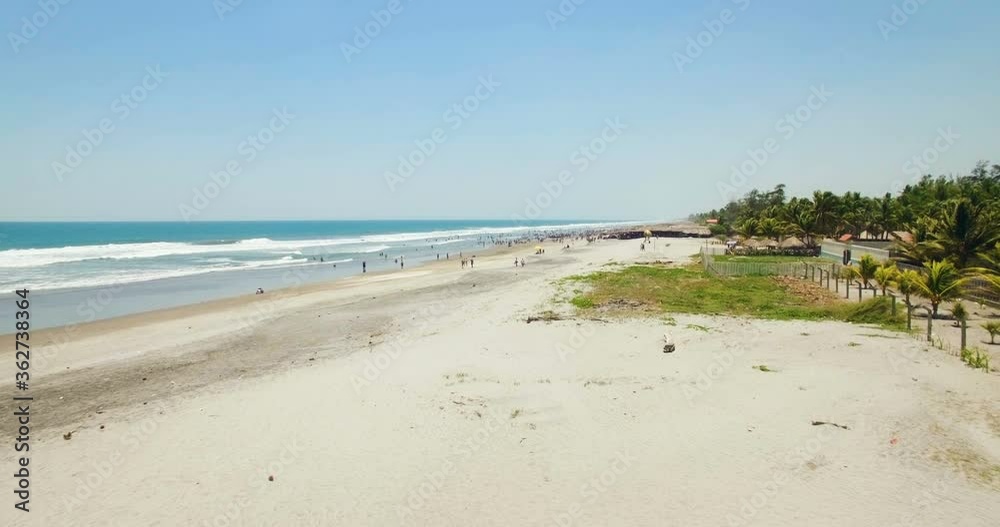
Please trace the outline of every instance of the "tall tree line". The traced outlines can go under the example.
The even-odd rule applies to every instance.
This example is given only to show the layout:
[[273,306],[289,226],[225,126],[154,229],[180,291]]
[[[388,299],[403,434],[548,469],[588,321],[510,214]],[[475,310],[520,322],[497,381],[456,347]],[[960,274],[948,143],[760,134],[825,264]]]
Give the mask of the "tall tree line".
[[[784,184],[769,191],[753,190],[722,208],[691,216],[692,220],[701,222],[710,218],[718,218],[719,224],[711,227],[716,234],[779,238],[795,235],[808,244],[815,244],[825,237],[837,237],[846,234],[874,239],[895,241],[904,258],[919,262],[948,261],[958,268],[982,268],[1000,270],[1000,166],[982,161],[967,176],[924,176],[917,182],[908,185],[896,195],[889,193],[873,197],[850,191],[840,195],[824,190],[814,191],[810,197],[787,197]],[[896,232],[907,232],[913,237],[896,237]]]

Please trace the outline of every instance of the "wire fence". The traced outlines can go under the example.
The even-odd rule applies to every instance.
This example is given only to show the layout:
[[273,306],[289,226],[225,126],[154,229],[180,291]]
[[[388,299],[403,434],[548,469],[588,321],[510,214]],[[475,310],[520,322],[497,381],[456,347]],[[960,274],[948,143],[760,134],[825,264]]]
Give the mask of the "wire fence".
[[[855,296],[860,300],[866,296],[871,297],[877,296],[882,291],[873,284],[863,288],[857,281],[840,279],[844,266],[838,262],[824,261],[820,263],[803,261],[793,262],[720,261],[714,257],[725,253],[724,248],[705,246],[702,251],[702,261],[704,270],[718,276],[730,277],[739,276],[793,276],[816,281],[838,293],[843,290],[846,299]],[[1000,293],[988,280],[973,277],[968,279],[962,293],[963,299],[994,307],[1000,307]],[[897,262],[897,267],[903,270],[910,269],[923,273],[922,267]],[[853,296],[854,289],[858,293]]]

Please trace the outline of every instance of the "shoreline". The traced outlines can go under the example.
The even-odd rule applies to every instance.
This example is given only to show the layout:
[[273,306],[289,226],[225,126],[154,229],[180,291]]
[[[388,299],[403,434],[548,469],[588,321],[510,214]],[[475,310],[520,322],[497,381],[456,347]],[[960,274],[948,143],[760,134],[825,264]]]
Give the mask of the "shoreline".
[[[124,313],[101,316],[102,312],[120,298],[122,290],[140,290],[153,287],[161,288],[173,281],[203,280],[211,282],[213,272],[198,275],[79,288],[40,290],[41,294],[54,296],[61,305],[63,296],[69,295],[74,301],[64,303],[75,307],[76,317],[65,317],[70,321],[45,326],[34,331],[41,333],[84,327],[104,321],[123,319],[138,321],[136,315],[172,312],[182,316],[186,309],[207,304],[222,306],[229,301],[238,302],[252,293],[226,294],[210,298],[184,301],[150,309],[128,310]],[[305,281],[299,284],[265,288],[267,294],[313,287],[319,290],[331,284],[366,275],[401,272],[396,268],[385,269],[383,260],[372,260],[383,268],[365,273],[357,272],[360,268],[357,261],[352,263],[351,270],[340,276],[322,276],[312,280],[304,280],[302,276],[330,274],[332,268],[328,265],[278,267],[266,270],[235,270],[226,272],[235,275],[227,278],[233,282],[240,281],[252,282],[252,279],[238,275],[259,272],[280,273],[283,281]],[[629,222],[628,225],[615,225],[576,232],[570,230],[565,237],[580,243],[578,236],[591,235],[612,239],[638,239],[645,229],[654,229],[658,236],[663,234],[667,238],[685,237],[697,231],[697,226],[685,222],[667,223],[651,223]],[[468,250],[460,246],[461,252],[478,253],[484,256],[495,254],[503,250],[527,250],[539,242],[534,238],[516,238],[511,248],[500,245],[480,247]],[[409,269],[425,268],[457,260],[423,260],[415,258],[415,263]],[[246,290],[252,290],[258,286],[248,282]],[[128,299],[134,303],[142,301],[141,296]],[[547,236],[544,243],[550,243],[556,236]],[[4,304],[5,308],[0,308],[0,316],[10,307]],[[13,333],[0,333],[1,337]]]

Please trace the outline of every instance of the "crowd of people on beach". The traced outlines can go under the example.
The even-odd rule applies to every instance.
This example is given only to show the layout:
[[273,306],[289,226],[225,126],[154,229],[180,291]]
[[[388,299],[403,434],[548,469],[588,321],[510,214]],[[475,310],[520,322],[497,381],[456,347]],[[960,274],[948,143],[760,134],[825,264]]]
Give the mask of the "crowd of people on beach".
[[[476,239],[474,243],[482,248],[499,247],[515,248],[516,246],[554,242],[560,243],[564,250],[570,250],[574,242],[581,241],[591,243],[600,237],[603,231],[582,230],[574,233],[563,233],[557,236],[550,236],[547,232],[507,233],[486,234]],[[433,242],[428,246],[432,250],[442,243],[453,243],[459,240],[464,240],[462,236],[451,236],[420,241],[424,243],[428,241]],[[476,255],[467,258],[462,251],[457,254],[461,268],[474,269]],[[329,262],[330,254],[308,256],[309,260],[319,263],[332,263],[333,268],[337,268],[337,262]],[[405,270],[405,258],[403,254],[393,257],[393,265],[398,265],[400,270]],[[387,262],[390,257],[390,252],[383,250],[376,253],[379,259]],[[514,257],[515,267],[523,267],[527,264],[523,257]],[[361,274],[367,274],[368,268],[368,260],[361,260]],[[545,255],[545,248],[536,245],[534,255]],[[437,251],[434,255],[434,261],[440,261],[443,254]],[[416,252],[428,248],[427,244],[412,248]],[[451,260],[451,253],[446,251],[443,255],[445,260]],[[263,289],[258,288],[254,294],[263,294]],[[407,244],[403,243],[399,250],[403,251]],[[352,260],[340,260],[341,264]]]
[[[485,235],[476,240],[476,244],[483,248],[490,247],[503,247],[512,248],[516,246],[554,242],[560,243],[564,250],[569,250],[576,241],[591,243],[606,236],[602,235],[600,231],[579,231],[581,232],[563,234],[559,236],[550,236],[543,232],[520,234],[495,234]],[[465,258],[464,251],[457,254],[462,269],[474,269],[476,254]],[[333,268],[337,268],[337,261],[329,262],[330,254],[308,256],[309,261],[325,264],[330,263]],[[393,258],[394,265],[398,265],[400,270],[405,270],[405,259],[403,254]],[[514,257],[514,268],[522,268],[526,266],[526,261],[524,257]],[[463,239],[458,236],[430,240],[437,244]],[[386,262],[390,255],[388,251],[378,251],[377,257]],[[361,260],[361,274],[367,274],[368,266],[368,260]],[[538,255],[545,255],[545,249],[537,245],[533,254]],[[259,287],[255,291],[255,295],[264,295],[264,289]],[[444,252],[445,260],[451,260],[451,252]],[[435,260],[441,260],[442,253],[435,253]],[[351,259],[339,260],[340,263],[351,262]],[[413,251],[419,251],[421,247],[417,247]],[[431,244],[430,248],[435,248],[435,244]]]

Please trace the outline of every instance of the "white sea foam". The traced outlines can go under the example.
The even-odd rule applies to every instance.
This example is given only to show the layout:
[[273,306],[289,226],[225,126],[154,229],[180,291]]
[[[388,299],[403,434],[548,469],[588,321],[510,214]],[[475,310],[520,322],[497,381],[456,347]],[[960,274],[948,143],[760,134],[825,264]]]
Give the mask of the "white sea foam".
[[[112,284],[125,284],[171,278],[185,277],[217,272],[223,272],[267,268],[292,267],[318,263],[305,258],[296,258],[287,256],[274,260],[247,261],[239,262],[232,259],[229,264],[218,261],[211,265],[188,266],[172,269],[153,269],[111,270],[94,274],[70,276],[59,274],[49,274],[21,279],[15,284],[5,284],[0,280],[0,287],[11,285],[38,290],[64,289],[102,286]],[[353,260],[349,258],[325,262],[328,263],[346,263]]]
[[[162,242],[112,244],[30,249],[13,249],[0,251],[0,276],[0,288],[12,285],[37,289],[56,289],[101,286],[114,283],[130,283],[211,273],[272,267],[319,264],[311,258],[336,254],[362,254],[386,251],[416,242],[426,245],[441,245],[457,243],[488,235],[512,235],[539,232],[552,233],[610,226],[611,222],[586,224],[508,227],[493,227],[297,240],[275,240],[268,238],[253,238],[230,242],[206,243]],[[326,260],[325,263],[348,263],[352,259]]]
[[[354,237],[298,240],[274,240],[267,238],[255,238],[226,243],[205,244],[174,242],[160,242],[73,246],[57,248],[15,249],[0,251],[0,268],[31,268],[56,264],[104,259],[113,260],[138,259],[205,254],[247,253],[252,252],[286,254],[303,254],[304,249],[330,248],[340,252],[378,252],[390,248],[388,244],[424,240],[441,240],[434,243],[445,243],[457,239],[493,234],[508,234],[534,232],[554,232],[608,226],[612,223],[581,224],[544,226],[497,227],[406,233],[396,233]],[[372,243],[379,245],[373,248],[364,246]]]
[[[336,248],[336,252],[364,252],[367,248],[355,251],[342,246],[364,243],[359,239],[339,239],[317,240],[275,241],[264,238],[220,244],[200,244],[169,242],[161,242],[61,247],[63,248],[19,249],[0,251],[0,268],[31,268],[49,265],[94,260],[116,260],[143,259],[170,256],[193,256],[201,254],[213,254],[242,253],[303,254],[302,249],[327,247]],[[386,247],[378,247],[375,251],[382,250]]]

